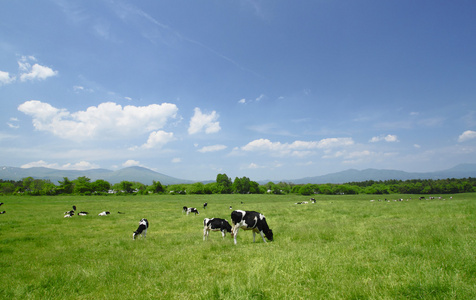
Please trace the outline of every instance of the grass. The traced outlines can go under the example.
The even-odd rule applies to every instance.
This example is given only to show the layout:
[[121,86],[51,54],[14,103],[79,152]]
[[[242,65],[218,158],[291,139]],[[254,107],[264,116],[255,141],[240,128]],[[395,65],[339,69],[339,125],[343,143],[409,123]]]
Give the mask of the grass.
[[[344,196],[318,196],[316,204],[297,205],[293,203],[309,199],[303,196],[243,195],[170,196],[44,197],[1,197],[6,214],[0,216],[0,299],[60,299],[72,297],[76,299],[135,299],[140,298],[185,299],[476,299],[476,193],[454,195],[453,199],[420,201],[415,194],[409,202],[369,202],[374,197],[366,195]],[[211,232],[208,241],[203,242],[203,217],[230,218],[230,204],[235,209],[255,210],[265,214],[274,234],[275,242],[263,243],[260,237],[253,244],[251,231],[240,231],[236,246],[228,233],[224,241],[219,233]],[[145,240],[132,241],[132,233],[144,216],[151,223]],[[63,213],[74,205],[91,213],[84,217],[63,218]],[[183,205],[197,207],[201,214],[187,216],[181,212]],[[111,211],[111,216],[99,217],[98,213],[105,210]],[[410,197],[406,195],[391,195],[392,199]],[[210,204],[207,210],[200,209],[205,201]]]

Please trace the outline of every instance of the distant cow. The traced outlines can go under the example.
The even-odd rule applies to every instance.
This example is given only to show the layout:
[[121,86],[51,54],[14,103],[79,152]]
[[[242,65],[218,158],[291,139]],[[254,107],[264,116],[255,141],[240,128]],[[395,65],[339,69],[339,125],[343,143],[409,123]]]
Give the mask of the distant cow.
[[183,206],[182,214],[183,213],[187,213],[188,207],[187,206]]
[[5,214],[7,212],[5,211],[1,211],[0,214]]
[[77,214],[80,216],[84,216],[88,215],[88,212],[82,211]]
[[104,211],[100,213],[99,212],[98,216],[106,216],[110,214],[110,212],[108,211]]
[[226,234],[226,232],[230,232],[230,233],[233,238],[232,228],[228,221],[224,219],[218,218],[205,218],[204,221],[204,225],[203,240],[204,240],[208,239],[209,231],[221,231],[222,233],[222,237],[224,238]]
[[73,216],[74,215],[74,211],[70,211],[70,212],[65,213],[64,218],[69,218]]
[[135,240],[136,236],[141,235],[142,235],[143,238],[146,238],[146,233],[149,226],[148,220],[144,218],[140,220],[139,225],[139,226],[136,231],[133,232],[133,240]]
[[231,213],[231,217],[233,226],[233,231],[232,233],[234,237],[234,243],[237,244],[236,239],[239,228],[243,228],[245,230],[253,230],[253,242],[255,242],[255,233],[259,232],[264,242],[266,243],[264,236],[270,241],[273,241],[273,232],[269,227],[263,214],[253,211],[236,210]]
[[74,211],[76,211],[76,206],[74,205],[72,206]]
[[198,210],[195,208],[189,207],[187,210],[187,215],[189,215],[191,213],[195,213],[195,215],[199,214]]
[[208,204],[206,201],[203,206],[204,209],[206,209],[208,205]]

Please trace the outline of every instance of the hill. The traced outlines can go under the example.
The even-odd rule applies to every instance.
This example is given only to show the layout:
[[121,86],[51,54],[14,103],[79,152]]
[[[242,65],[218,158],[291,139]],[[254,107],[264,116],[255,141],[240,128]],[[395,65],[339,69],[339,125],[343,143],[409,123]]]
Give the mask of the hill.
[[78,170],[60,170],[41,167],[26,168],[8,167],[5,166],[0,168],[0,179],[7,180],[20,180],[27,177],[32,177],[36,179],[50,180],[52,182],[56,184],[65,177],[68,177],[68,179],[73,180],[79,177],[85,176],[93,181],[100,179],[106,180],[112,184],[118,183],[122,181],[134,181],[149,185],[154,181],[159,181],[165,185],[185,183],[193,183],[193,181],[180,179],[165,175],[143,167],[128,167],[115,171],[104,169]]
[[[77,170],[60,170],[41,167],[26,168],[8,167],[0,167],[0,179],[7,180],[21,180],[26,177],[31,177],[38,179],[51,180],[54,184],[66,177],[71,180],[84,176],[88,177],[93,181],[100,179],[106,180],[112,184],[118,183],[122,181],[134,181],[149,185],[154,181],[159,181],[165,185],[185,183],[193,183],[194,181],[176,178],[159,173],[143,167],[129,167],[114,171],[105,169]],[[428,179],[465,178],[472,177],[476,177],[476,164],[461,164],[452,168],[440,171],[420,173],[416,172],[408,172],[396,170],[369,169],[361,170],[351,169],[339,172],[319,176],[297,179],[279,180],[286,182],[291,182],[295,184],[305,184],[309,183],[313,184],[359,182],[370,180],[378,181],[393,180]],[[258,182],[264,184],[272,180]]]

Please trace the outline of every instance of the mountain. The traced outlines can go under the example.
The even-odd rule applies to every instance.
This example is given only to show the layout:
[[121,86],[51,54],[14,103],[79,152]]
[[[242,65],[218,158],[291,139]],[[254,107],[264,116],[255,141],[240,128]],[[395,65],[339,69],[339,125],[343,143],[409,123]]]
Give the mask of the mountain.
[[154,181],[160,181],[162,184],[167,185],[185,183],[193,183],[193,181],[180,179],[165,175],[143,167],[129,167],[115,171],[104,169],[78,170],[60,170],[41,167],[24,168],[10,167],[3,166],[5,167],[0,167],[0,179],[7,180],[13,180],[17,181],[27,177],[32,177],[36,179],[50,180],[51,182],[56,183],[66,177],[70,180],[73,180],[79,177],[85,176],[93,181],[100,179],[106,180],[112,184],[118,183],[122,181],[135,181],[150,185]]
[[351,169],[335,173],[325,175],[292,180],[287,180],[284,182],[292,182],[296,184],[304,184],[309,183],[313,184],[334,183],[359,182],[370,180],[378,181],[393,180],[430,179],[463,178],[476,177],[476,164],[461,164],[446,170],[431,172],[407,172],[395,170],[370,169],[360,170]]
[[[84,176],[94,181],[98,179],[102,179],[114,184],[123,181],[134,181],[149,185],[154,181],[158,181],[165,185],[188,183],[194,183],[194,181],[180,179],[165,175],[143,167],[129,167],[114,171],[105,169],[79,170],[60,170],[41,167],[26,168],[6,167],[0,167],[0,179],[7,180],[21,180],[26,177],[31,177],[38,179],[51,180],[51,182],[56,183],[66,177],[71,180]],[[476,164],[461,164],[446,170],[422,173],[414,172],[407,172],[395,170],[370,169],[360,170],[352,169],[320,176],[301,178],[302,179],[280,180],[284,182],[291,182],[295,184],[305,184],[309,183],[314,184],[335,183],[359,182],[368,180],[381,181],[389,180],[432,179],[461,178],[476,177]],[[264,184],[272,180],[258,182]]]

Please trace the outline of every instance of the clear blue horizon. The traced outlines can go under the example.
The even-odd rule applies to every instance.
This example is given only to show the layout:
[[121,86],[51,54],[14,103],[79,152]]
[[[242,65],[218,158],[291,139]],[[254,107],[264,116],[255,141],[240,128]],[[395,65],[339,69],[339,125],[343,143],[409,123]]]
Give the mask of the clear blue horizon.
[[80,1],[46,0],[32,2],[8,1],[1,4],[0,79],[0,156],[0,165],[80,170],[98,168],[115,170],[130,166],[142,166],[173,177],[194,180],[213,179],[220,172],[232,178],[246,176],[256,181],[317,176],[349,169],[392,169],[410,172],[429,172],[447,169],[462,163],[476,163],[476,1],[304,1],[300,2],[253,0],[225,1],[145,1],[135,2],[118,0]]

